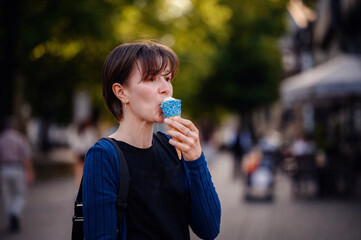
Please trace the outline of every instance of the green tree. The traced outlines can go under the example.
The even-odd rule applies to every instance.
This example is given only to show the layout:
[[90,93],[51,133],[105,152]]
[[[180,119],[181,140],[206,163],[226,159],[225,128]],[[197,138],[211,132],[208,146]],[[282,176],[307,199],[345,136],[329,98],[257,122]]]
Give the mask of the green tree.
[[283,34],[285,27],[285,0],[276,0],[272,1],[264,0],[249,0],[243,1],[225,0],[221,2],[230,7],[233,12],[232,17],[229,23],[231,31],[229,40],[225,45],[219,46],[220,50],[215,60],[215,70],[207,81],[202,93],[202,102],[213,107],[210,109],[226,108],[237,112],[241,114],[247,114],[258,107],[267,105],[273,102],[278,96],[278,89],[282,71],[280,56],[277,43],[278,38]]
[[[181,71],[175,82],[176,95],[184,100],[185,104],[197,95],[202,85],[202,81],[212,68],[212,57],[217,51],[217,42],[225,41],[227,34],[222,27],[230,17],[230,10],[226,7],[219,5],[217,0],[206,1],[204,0],[191,2],[190,0],[176,1],[165,0],[151,1],[144,0],[126,1],[105,0],[55,1],[44,0],[38,1],[30,0],[25,2],[15,1],[18,11],[15,15],[19,20],[16,26],[17,34],[12,34],[16,44],[12,51],[16,73],[12,74],[12,81],[16,74],[23,76],[25,80],[26,98],[32,106],[33,114],[42,116],[47,115],[53,116],[53,121],[68,122],[71,118],[71,106],[74,89],[79,88],[86,88],[92,93],[95,106],[104,110],[104,106],[101,96],[100,82],[102,65],[106,56],[113,48],[121,43],[138,39],[153,39],[171,46],[179,55],[181,62]],[[4,13],[10,8],[6,7]]]
[[92,0],[68,1],[35,1],[31,0],[24,3],[21,7],[22,12],[21,17],[19,50],[17,57],[20,66],[19,71],[26,79],[26,95],[32,106],[34,114],[43,116],[48,115],[52,116],[54,121],[61,122],[67,122],[71,119],[73,91],[83,82],[91,85],[100,80],[100,73],[103,59],[108,46],[112,40],[109,15],[112,11],[112,4],[105,1]]
[[113,23],[115,38],[121,42],[144,38],[157,40],[173,48],[179,57],[180,61],[180,70],[173,84],[175,97],[181,98],[186,114],[192,114],[200,110],[194,102],[200,94],[209,74],[213,71],[214,65],[213,61],[219,50],[219,45],[228,42],[229,32],[227,25],[232,13],[228,6],[220,4],[218,0],[199,0],[195,1],[185,0],[179,1],[163,0],[153,1],[139,0],[120,9],[114,19]]
[[276,41],[283,31],[283,17],[285,0],[256,0],[250,1],[222,0],[133,0],[124,1],[110,0],[88,0],[70,1],[30,0],[26,1],[14,0],[6,0],[1,16],[9,21],[5,23],[6,29],[0,32],[0,36],[4,39],[1,46],[2,65],[8,83],[13,82],[16,75],[24,76],[25,82],[25,94],[33,109],[33,115],[51,115],[54,121],[67,123],[71,119],[72,105],[72,96],[75,89],[83,87],[92,93],[94,104],[98,109],[105,109],[101,94],[101,72],[104,59],[111,50],[121,43],[138,39],[153,39],[172,47],[180,57],[180,71],[174,82],[175,96],[182,99],[186,113],[195,115],[207,112],[218,112],[217,109],[235,109],[240,112],[249,111],[255,107],[275,99],[277,95],[277,87],[280,76],[280,67]]

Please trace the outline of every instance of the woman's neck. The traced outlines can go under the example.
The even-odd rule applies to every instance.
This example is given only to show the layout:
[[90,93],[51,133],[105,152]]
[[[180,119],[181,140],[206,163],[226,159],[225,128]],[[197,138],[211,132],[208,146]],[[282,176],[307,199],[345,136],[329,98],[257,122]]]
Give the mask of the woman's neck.
[[124,119],[120,121],[119,126],[116,132],[109,136],[110,137],[120,141],[122,141],[135,147],[140,148],[148,148],[152,146],[153,132],[153,123],[145,122],[137,123],[133,121],[135,120],[128,120]]

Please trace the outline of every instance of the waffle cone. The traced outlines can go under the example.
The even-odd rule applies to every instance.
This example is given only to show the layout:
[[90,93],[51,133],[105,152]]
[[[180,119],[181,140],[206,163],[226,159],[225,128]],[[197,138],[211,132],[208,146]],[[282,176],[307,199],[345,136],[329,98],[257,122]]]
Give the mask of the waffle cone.
[[[181,160],[181,152],[177,147],[176,149],[179,160]],[[180,140],[174,137],[172,139],[177,142],[182,142]],[[172,127],[169,127],[170,130],[173,130],[179,132],[178,130]]]

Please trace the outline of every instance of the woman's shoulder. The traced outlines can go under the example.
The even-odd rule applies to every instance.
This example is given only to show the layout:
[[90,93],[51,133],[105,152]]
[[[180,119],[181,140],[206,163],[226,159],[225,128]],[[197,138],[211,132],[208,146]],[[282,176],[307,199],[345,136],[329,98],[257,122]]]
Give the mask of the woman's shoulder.
[[108,149],[110,147],[108,143],[110,141],[108,141],[104,138],[102,138],[98,140],[89,148],[92,149]]
[[111,142],[105,138],[102,138],[95,142],[93,146],[89,148],[87,155],[89,154],[96,153],[105,153],[105,156],[110,157],[116,154],[116,150],[115,148]]
[[114,147],[111,142],[110,142],[105,139],[99,139],[87,152],[85,159],[85,163],[83,173],[91,174],[98,173],[104,173],[116,177],[118,172],[119,166],[118,156],[117,151]]

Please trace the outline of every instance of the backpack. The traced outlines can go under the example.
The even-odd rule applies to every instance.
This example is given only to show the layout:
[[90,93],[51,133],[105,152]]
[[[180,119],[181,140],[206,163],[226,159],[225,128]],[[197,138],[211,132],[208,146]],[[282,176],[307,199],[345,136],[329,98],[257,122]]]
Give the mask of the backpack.
[[[116,150],[118,154],[118,158],[120,165],[120,179],[117,198],[117,203],[116,207],[117,213],[117,240],[119,237],[119,233],[120,225],[124,217],[124,215],[127,205],[127,199],[129,187],[129,177],[128,166],[125,158],[121,150],[118,145],[113,139],[109,138],[102,138],[108,141],[113,145]],[[83,220],[82,197],[82,180],[80,185],[74,206],[74,214],[72,218],[72,240],[83,240],[84,238],[83,224],[84,218]]]

